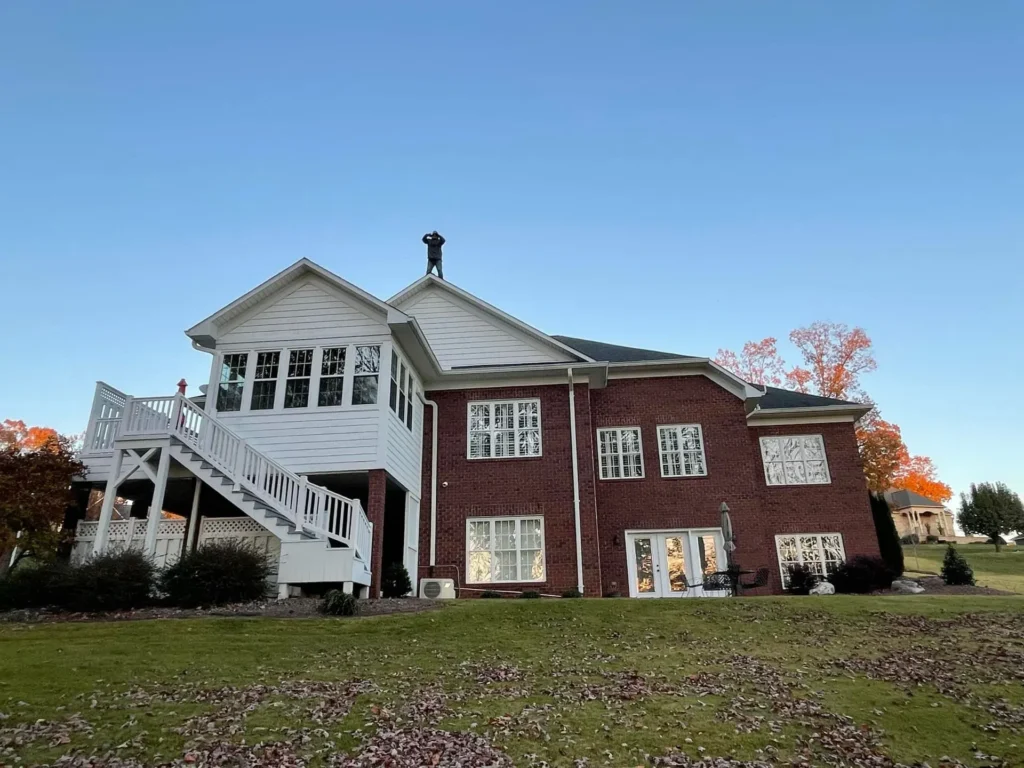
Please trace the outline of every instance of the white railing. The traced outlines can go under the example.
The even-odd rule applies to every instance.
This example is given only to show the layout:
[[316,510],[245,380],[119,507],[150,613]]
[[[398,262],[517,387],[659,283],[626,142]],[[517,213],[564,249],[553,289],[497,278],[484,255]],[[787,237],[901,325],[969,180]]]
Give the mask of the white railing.
[[83,454],[108,451],[112,450],[119,430],[128,396],[102,382],[97,382],[93,405],[83,445]]
[[334,539],[354,548],[358,556],[369,562],[372,540],[372,527],[359,502],[314,484],[285,468],[251,446],[212,416],[179,393],[173,397],[127,398],[118,434],[122,436],[173,435],[190,447],[227,477],[271,507],[297,527],[314,534]]

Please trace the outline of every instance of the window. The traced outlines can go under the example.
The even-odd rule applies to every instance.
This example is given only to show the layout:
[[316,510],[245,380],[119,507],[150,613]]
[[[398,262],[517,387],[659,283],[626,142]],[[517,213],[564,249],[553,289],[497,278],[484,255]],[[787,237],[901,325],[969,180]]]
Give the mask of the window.
[[405,364],[401,362],[400,367],[399,387],[400,387],[398,402],[398,415],[400,422],[405,420],[407,400],[407,379],[408,377]]
[[346,351],[345,347],[323,348],[318,401],[318,406],[334,406],[343,404],[343,386]]
[[407,428],[411,431],[413,427],[413,414],[415,387],[411,372],[408,375],[408,389],[409,397],[406,415],[406,422]]
[[785,589],[789,585],[789,568],[794,565],[805,565],[814,573],[824,578],[836,571],[845,558],[842,535],[837,533],[826,534],[789,534],[776,536],[776,544],[782,580]]
[[490,519],[467,519],[467,582],[474,583],[544,581],[545,575],[543,536],[543,517],[501,517]]
[[392,350],[391,359],[390,376],[391,380],[390,387],[389,405],[392,411],[398,414],[398,366],[399,366],[397,354]]
[[289,354],[289,360],[284,401],[284,408],[299,408],[308,406],[312,369],[313,349],[291,350]]
[[795,436],[762,437],[760,441],[766,481],[767,485],[829,484],[830,480],[822,435]]
[[661,465],[661,476],[668,478],[674,477],[703,476],[707,474],[701,426],[693,423],[692,425],[671,425],[658,427]]
[[380,346],[355,346],[355,353],[356,357],[353,384],[352,405],[373,404],[377,402],[380,359]]
[[468,458],[473,459],[541,456],[540,406],[539,399],[489,402],[471,402],[468,406]]
[[250,410],[259,410],[272,409],[274,405],[280,356],[280,352],[257,352],[253,386],[250,404]]
[[243,390],[248,358],[248,354],[244,353],[224,354],[222,360],[220,381],[218,387],[217,402],[216,406],[218,411],[240,411],[242,406]]
[[640,478],[644,477],[640,432],[639,428],[598,429],[598,441],[600,472],[601,479],[615,479]]

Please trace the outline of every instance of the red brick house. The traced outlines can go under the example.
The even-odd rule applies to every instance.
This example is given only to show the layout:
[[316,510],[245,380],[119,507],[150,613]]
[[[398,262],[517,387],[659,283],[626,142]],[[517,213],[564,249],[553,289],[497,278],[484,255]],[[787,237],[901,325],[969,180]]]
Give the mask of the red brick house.
[[[854,435],[854,422],[868,410],[863,405],[748,384],[706,359],[546,334],[430,274],[384,302],[307,260],[301,260],[187,331],[194,348],[212,355],[210,382],[197,397],[132,398],[100,383],[86,438],[87,486],[110,502],[79,526],[79,550],[86,552],[134,542],[164,561],[212,536],[250,538],[276,556],[281,595],[334,583],[376,595],[385,562],[403,562],[414,579],[450,579],[459,596],[530,590],[555,595],[576,587],[591,596],[614,593],[639,597],[702,596],[705,577],[726,564],[719,506],[730,507],[736,549],[731,558],[745,569],[770,569],[764,593],[781,591],[788,564],[803,563],[822,573],[854,554],[877,554],[877,543]],[[136,499],[138,522],[113,520],[116,497]]]

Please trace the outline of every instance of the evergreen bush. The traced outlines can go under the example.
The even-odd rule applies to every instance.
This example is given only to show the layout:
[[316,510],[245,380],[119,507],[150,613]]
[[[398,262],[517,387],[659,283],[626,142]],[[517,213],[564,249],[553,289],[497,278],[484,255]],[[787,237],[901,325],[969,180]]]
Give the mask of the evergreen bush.
[[870,494],[870,500],[873,519],[881,557],[895,576],[903,575],[904,570],[904,558],[901,543],[889,505],[885,498],[880,494]]
[[68,575],[71,581],[66,590],[66,596],[61,605],[68,610],[80,612],[96,612],[128,610],[152,605],[157,572],[153,562],[141,552],[136,550],[127,550],[122,552],[103,554],[91,558],[79,566],[70,568]]
[[353,595],[336,589],[332,589],[325,594],[324,599],[320,607],[321,612],[328,615],[339,616],[352,616],[357,614],[359,608],[357,599]]
[[966,560],[953,544],[949,544],[945,554],[941,574],[944,581],[947,585],[975,585],[973,570]]
[[788,567],[789,580],[788,593],[796,595],[808,595],[811,589],[819,583],[820,577],[803,564],[795,564]]
[[520,593],[519,598],[524,599],[537,599],[541,597],[540,592],[532,591],[528,590]]
[[266,554],[248,545],[232,540],[210,542],[185,554],[162,572],[160,583],[169,603],[182,607],[199,607],[257,600],[267,597],[272,570]]
[[828,579],[838,593],[853,594],[865,594],[876,590],[889,589],[896,575],[881,557],[860,555],[854,557],[840,565],[838,569],[830,575]]
[[579,590],[575,588],[571,588],[564,591],[561,595],[562,598],[582,598],[583,594]]
[[412,589],[412,585],[410,577],[403,563],[397,562],[391,562],[384,570],[381,582],[381,588],[383,597],[388,598],[398,598],[406,596]]
[[499,599],[503,597],[502,593],[492,590],[486,590],[481,593],[480,597],[483,599]]

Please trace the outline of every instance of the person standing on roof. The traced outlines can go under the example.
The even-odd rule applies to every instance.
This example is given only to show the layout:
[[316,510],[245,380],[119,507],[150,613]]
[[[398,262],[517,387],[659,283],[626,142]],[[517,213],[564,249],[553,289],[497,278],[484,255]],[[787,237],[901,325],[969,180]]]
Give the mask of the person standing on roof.
[[442,256],[442,247],[446,240],[436,230],[423,236],[422,240],[427,246],[427,255],[428,261],[426,274],[430,274],[436,267],[438,278],[443,279]]

